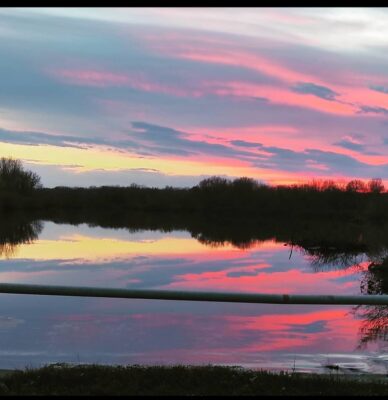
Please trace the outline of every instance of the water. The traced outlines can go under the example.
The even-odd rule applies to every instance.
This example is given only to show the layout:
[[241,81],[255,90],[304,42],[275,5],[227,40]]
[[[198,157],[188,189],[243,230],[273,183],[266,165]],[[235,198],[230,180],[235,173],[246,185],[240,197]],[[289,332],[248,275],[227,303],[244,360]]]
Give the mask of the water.
[[[57,362],[115,364],[205,364],[234,365],[275,370],[387,374],[388,358],[386,335],[387,311],[382,307],[335,306],[207,303],[147,300],[109,299],[1,294],[0,306],[0,369],[34,366]],[[359,294],[385,284],[371,267],[371,258],[381,256],[381,252],[360,251],[343,254],[330,248],[323,250],[311,245],[308,249],[275,239],[252,241],[249,246],[237,246],[227,242],[198,241],[186,230],[163,231],[116,229],[89,226],[85,224],[71,225],[46,221],[32,224],[17,223],[18,229],[3,227],[0,251],[0,281],[6,283],[20,283],[148,289],[315,294]]]

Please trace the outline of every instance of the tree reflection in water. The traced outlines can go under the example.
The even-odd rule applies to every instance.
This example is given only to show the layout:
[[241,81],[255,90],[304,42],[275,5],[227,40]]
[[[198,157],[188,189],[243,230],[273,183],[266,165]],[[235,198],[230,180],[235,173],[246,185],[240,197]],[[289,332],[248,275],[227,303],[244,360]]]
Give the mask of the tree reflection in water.
[[[362,320],[360,330],[361,338],[359,346],[361,349],[366,347],[370,342],[379,341],[388,341],[388,306],[356,306],[355,311]],[[373,262],[369,265],[367,270],[363,275],[361,283],[361,292],[368,295],[373,294],[388,294],[388,258],[387,256],[379,262]]]
[[14,256],[19,245],[32,242],[37,239],[43,228],[43,222],[36,220],[32,221],[24,218],[15,216],[7,217],[1,216],[0,221],[0,257],[4,257],[8,259]]
[[[301,248],[302,252],[311,258],[310,262],[316,272],[328,268],[357,268],[361,274],[360,290],[362,294],[369,295],[384,295],[388,294],[388,249],[383,245],[377,247],[375,243],[372,249],[361,245],[357,250],[355,247],[341,248],[337,248],[333,246],[325,247],[320,246],[311,248]],[[354,315],[361,320],[359,332],[360,337],[358,349],[365,349],[369,343],[388,340],[388,306],[372,306],[360,305],[354,307],[352,311]],[[361,262],[365,262],[369,263],[366,268],[361,266]]]

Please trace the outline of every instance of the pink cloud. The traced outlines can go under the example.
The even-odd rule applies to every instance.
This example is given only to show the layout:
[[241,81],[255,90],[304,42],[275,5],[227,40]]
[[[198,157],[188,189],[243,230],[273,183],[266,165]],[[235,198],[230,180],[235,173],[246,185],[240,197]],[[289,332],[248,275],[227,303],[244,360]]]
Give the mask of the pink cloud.
[[[324,73],[315,67],[314,74],[303,72],[257,53],[258,45],[253,52],[249,47],[244,48],[236,41],[223,41],[218,37],[213,40],[209,37],[191,35],[187,34],[182,36],[172,32],[159,35],[145,35],[140,38],[153,50],[163,55],[205,63],[235,66],[253,70],[279,80],[279,84],[275,86],[257,87],[247,82],[227,82],[215,91],[214,86],[218,83],[214,82],[207,83],[213,86],[213,93],[220,95],[259,96],[260,92],[272,102],[303,107],[340,115],[353,115],[359,110],[359,106],[366,105],[374,107],[383,107],[388,108],[388,95],[370,90],[368,86],[372,83],[381,83],[381,75],[377,82],[375,76],[364,75],[344,69],[341,65],[334,67],[330,64]],[[336,101],[329,101],[310,94],[298,94],[286,88],[299,82],[307,82],[328,87],[338,94]],[[274,12],[280,18],[294,17]],[[175,38],[169,41],[168,38]]]
[[54,76],[67,83],[75,85],[101,87],[128,85],[129,79],[127,75],[123,74],[109,72],[105,71],[91,70],[78,70],[60,69],[51,72]]
[[[138,35],[138,39],[142,41],[150,49],[162,55],[201,62],[236,66],[254,70],[288,83],[298,81],[311,81],[320,84],[324,84],[317,75],[308,74],[297,71],[258,53],[259,46],[257,42],[246,39],[246,46],[234,38],[188,33],[176,33],[172,31],[164,31],[159,35],[154,35],[146,34]],[[252,51],[252,45],[254,45],[254,51]]]
[[104,88],[109,87],[127,87],[141,91],[162,93],[179,97],[198,97],[203,94],[198,90],[187,89],[179,87],[156,82],[155,82],[148,78],[145,74],[140,72],[138,73],[120,73],[105,71],[85,69],[59,69],[51,71],[49,73],[65,83],[73,85],[88,86]]
[[86,69],[59,69],[51,72],[55,77],[68,84],[74,85],[98,87],[102,88],[111,87],[129,87],[133,89],[148,92],[162,93],[179,97],[200,97],[207,94],[211,94],[219,96],[234,96],[250,98],[253,97],[264,97],[273,103],[310,108],[325,112],[343,115],[355,114],[355,108],[349,105],[333,102],[318,98],[312,95],[297,94],[289,90],[273,86],[257,85],[245,81],[230,82],[199,82],[196,88],[185,88],[152,81],[143,73],[120,73],[105,71]]
[[[376,155],[364,154],[351,149],[340,147],[332,143],[328,143],[328,138],[334,142],[338,140],[338,131],[332,132],[328,131],[319,126],[313,129],[288,125],[258,125],[254,126],[222,127],[207,128],[203,127],[183,126],[179,128],[183,131],[191,131],[195,132],[192,137],[198,140],[203,140],[223,144],[228,143],[233,140],[242,140],[253,143],[259,143],[265,146],[271,146],[283,148],[298,152],[313,148],[331,152],[352,157],[358,161],[371,165],[379,166],[388,163],[388,157],[385,155]],[[317,169],[326,170],[326,165],[310,161]],[[378,140],[368,137],[368,144],[372,145],[374,140],[379,147]],[[348,177],[343,174],[342,178],[347,179]],[[259,151],[255,149],[255,154],[259,154]],[[269,153],[261,153],[265,156]],[[308,141],[305,139],[308,134]],[[353,142],[358,140],[353,138]],[[348,129],[344,126],[343,130]],[[351,137],[348,134],[346,138]]]
[[319,77],[301,73],[287,68],[264,57],[237,50],[229,51],[221,50],[217,53],[213,52],[211,49],[207,51],[203,49],[185,50],[175,53],[172,48],[171,54],[181,58],[207,63],[212,63],[237,66],[257,71],[285,82],[306,81],[312,81],[317,83],[321,83]]
[[250,98],[255,97],[268,99],[271,103],[282,104],[293,106],[307,108],[327,113],[341,115],[355,115],[358,109],[350,104],[341,103],[327,100],[320,98],[311,94],[299,94],[285,88],[266,85],[260,85],[242,81],[238,81],[230,82],[208,82],[207,86],[212,89],[213,93],[222,96],[237,96]]

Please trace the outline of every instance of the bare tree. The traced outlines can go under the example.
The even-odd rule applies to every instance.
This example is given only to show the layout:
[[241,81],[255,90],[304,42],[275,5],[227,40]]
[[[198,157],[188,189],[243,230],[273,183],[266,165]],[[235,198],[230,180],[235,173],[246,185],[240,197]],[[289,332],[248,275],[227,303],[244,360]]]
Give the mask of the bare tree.
[[368,187],[370,192],[373,193],[379,193],[384,192],[385,188],[381,178],[372,178],[368,183]]
[[349,181],[346,186],[346,191],[349,192],[366,192],[368,188],[367,187],[367,186],[363,181],[356,179]]

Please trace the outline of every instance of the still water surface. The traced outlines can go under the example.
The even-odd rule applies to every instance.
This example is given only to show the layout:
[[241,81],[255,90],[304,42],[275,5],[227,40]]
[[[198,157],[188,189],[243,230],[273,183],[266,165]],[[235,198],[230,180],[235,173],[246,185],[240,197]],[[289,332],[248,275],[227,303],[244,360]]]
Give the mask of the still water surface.
[[[327,365],[337,365],[346,373],[374,372],[386,374],[388,366],[388,346],[383,334],[370,336],[370,331],[376,323],[384,328],[386,317],[381,309],[349,306],[242,304],[64,297],[0,294],[0,368],[21,368],[55,362],[130,364],[204,364],[239,365],[252,368],[284,369],[302,371],[328,372]],[[257,242],[248,248],[239,248],[229,244],[214,246],[197,241],[186,231],[163,232],[146,230],[132,233],[125,229],[109,229],[82,224],[77,226],[46,221],[38,223],[36,237],[26,243],[4,244],[0,247],[0,281],[6,283],[21,283],[168,290],[317,294],[358,294],[368,278],[368,256],[359,253],[353,264],[342,267],[323,262],[285,243],[272,240]],[[382,316],[376,322],[376,313]]]

